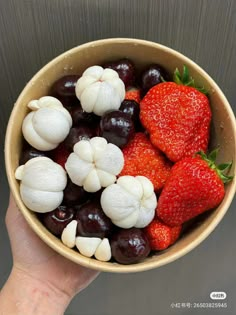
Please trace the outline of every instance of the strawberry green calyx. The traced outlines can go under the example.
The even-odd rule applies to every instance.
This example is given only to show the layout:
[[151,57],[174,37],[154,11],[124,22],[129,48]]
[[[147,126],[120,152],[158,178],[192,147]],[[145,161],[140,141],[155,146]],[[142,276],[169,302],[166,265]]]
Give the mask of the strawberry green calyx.
[[208,92],[204,87],[200,87],[196,86],[194,79],[189,75],[189,71],[186,65],[184,65],[183,68],[183,72],[182,75],[177,67],[175,71],[174,72],[173,80],[176,84],[181,85],[183,85],[192,87],[196,89],[207,96]]
[[231,176],[224,174],[227,170],[227,173],[230,169],[232,165],[232,162],[227,163],[223,163],[218,165],[215,164],[216,159],[219,149],[220,148],[216,148],[207,155],[202,151],[196,153],[196,155],[199,155],[203,160],[207,162],[208,166],[212,169],[215,170],[218,175],[223,182],[223,183],[227,183],[231,181],[233,178],[233,176]]

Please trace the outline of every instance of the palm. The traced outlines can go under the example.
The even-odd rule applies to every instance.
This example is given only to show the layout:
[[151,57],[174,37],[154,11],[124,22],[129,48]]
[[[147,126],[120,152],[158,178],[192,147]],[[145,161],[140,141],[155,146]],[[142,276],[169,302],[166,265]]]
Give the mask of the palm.
[[25,271],[35,278],[50,284],[57,288],[57,289],[65,291],[73,295],[75,294],[85,287],[97,276],[97,272],[78,265],[66,259],[58,254],[41,241],[39,237],[32,231],[18,209],[12,197],[10,203],[7,213],[6,221],[12,248],[14,263],[17,267]]

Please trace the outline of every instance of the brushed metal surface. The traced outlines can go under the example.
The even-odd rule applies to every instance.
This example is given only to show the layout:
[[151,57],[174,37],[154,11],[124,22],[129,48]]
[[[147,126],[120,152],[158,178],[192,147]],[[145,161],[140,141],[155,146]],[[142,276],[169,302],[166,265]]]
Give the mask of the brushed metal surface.
[[[155,41],[180,51],[195,61],[207,71],[220,86],[236,113],[236,70],[236,1],[232,0],[118,0],[0,0],[0,127],[1,162],[0,175],[1,203],[0,228],[0,285],[2,286],[9,274],[12,263],[7,234],[4,225],[4,218],[8,200],[8,188],[4,170],[3,149],[5,130],[10,112],[18,95],[32,75],[50,60],[63,51],[90,40],[112,37],[133,37]],[[189,254],[175,262],[159,269],[138,274],[126,275],[101,274],[97,280],[86,290],[76,297],[69,306],[66,314],[81,315],[114,315],[122,313],[126,315],[142,315],[146,313],[150,315],[189,314],[228,314],[232,315],[236,313],[236,303],[234,299],[236,295],[235,266],[236,261],[235,232],[236,215],[235,208],[236,204],[235,199],[227,214],[222,222],[206,241]],[[205,309],[171,308],[171,303],[210,302],[211,291],[223,291],[227,293],[228,308],[224,309]]]

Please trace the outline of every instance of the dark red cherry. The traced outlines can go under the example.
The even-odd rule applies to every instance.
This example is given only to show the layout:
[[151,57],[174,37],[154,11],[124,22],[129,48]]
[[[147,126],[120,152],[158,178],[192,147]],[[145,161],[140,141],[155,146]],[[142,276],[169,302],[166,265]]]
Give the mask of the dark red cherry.
[[145,95],[151,87],[152,87],[160,83],[164,81],[169,81],[170,79],[170,77],[167,71],[161,66],[157,64],[153,64],[149,66],[143,71],[143,72],[141,76],[141,83],[142,95]]
[[64,143],[66,147],[70,152],[73,151],[73,148],[75,144],[81,140],[87,140],[93,137],[97,136],[97,127],[95,124],[94,128],[84,123],[81,123],[79,126],[71,128],[69,133],[67,137],[64,141]]
[[122,229],[113,235],[110,243],[111,245],[111,249],[113,258],[119,263],[124,264],[131,264],[136,263],[145,258],[149,255],[150,251],[150,247],[149,242],[143,230],[136,228],[132,228],[128,229]]
[[107,141],[116,145],[121,148],[125,146],[132,138],[134,135],[135,131],[134,124],[129,114],[126,113],[118,110],[116,111],[109,112],[103,115],[100,122],[100,129],[99,133],[101,137],[104,137]]
[[65,169],[65,164],[71,152],[66,148],[64,143],[60,143],[58,147],[51,151],[50,152],[50,158],[54,160],[54,162],[55,162],[60,165]]
[[135,68],[133,62],[128,59],[122,59],[112,62],[105,63],[103,66],[105,68],[109,68],[115,70],[119,75],[120,79],[124,82],[126,89],[129,87],[134,86],[135,84]]
[[64,197],[63,204],[70,205],[78,205],[82,204],[88,199],[88,195],[89,195],[83,188],[83,187],[76,185],[68,178],[67,186],[66,187],[64,191]]
[[88,113],[83,110],[80,104],[76,106],[74,106],[69,110],[72,118],[73,124],[73,126],[77,126],[82,122],[84,122],[90,124],[95,124],[99,122],[100,118],[100,117],[92,113]]
[[81,206],[77,212],[76,217],[76,219],[78,223],[77,227],[77,231],[78,235],[88,237],[97,237],[101,238],[108,237],[111,233],[113,229],[113,225],[110,219],[106,216],[101,207],[100,204],[94,201],[90,201]]
[[121,104],[119,110],[125,113],[129,114],[134,124],[135,128],[136,129],[140,127],[140,119],[139,121],[140,108],[139,104],[136,101],[132,100],[124,100]]
[[31,147],[24,148],[20,158],[19,164],[22,165],[24,164],[29,160],[36,157],[43,157],[47,156],[47,153],[42,151],[40,151],[30,146]]
[[75,94],[75,87],[77,82],[80,77],[79,75],[66,75],[59,79],[55,82],[54,83],[51,88],[50,95],[51,95],[57,98],[61,101],[64,106],[70,106],[78,103],[78,100]]
[[77,82],[80,77],[79,75],[66,75],[59,79],[55,82],[54,83],[51,88],[51,93],[60,97],[71,97],[75,96],[75,87]]
[[74,219],[75,211],[72,207],[68,207],[64,205],[61,205],[56,209],[50,212],[42,214],[42,221],[46,228],[52,233],[57,236],[61,235],[63,230],[67,225],[69,223]]

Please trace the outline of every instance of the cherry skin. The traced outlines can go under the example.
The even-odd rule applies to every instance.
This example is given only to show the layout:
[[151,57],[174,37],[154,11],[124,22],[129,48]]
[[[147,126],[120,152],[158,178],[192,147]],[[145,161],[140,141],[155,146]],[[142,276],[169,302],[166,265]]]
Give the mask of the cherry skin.
[[92,127],[85,123],[81,123],[79,126],[71,128],[69,133],[67,137],[64,141],[65,146],[71,153],[73,150],[73,148],[75,144],[81,140],[87,140],[96,136],[97,136],[97,125],[96,125],[93,127]]
[[150,252],[150,247],[148,239],[144,232],[140,229],[136,228],[131,228],[129,229],[122,229],[113,235],[110,243],[111,245],[111,249],[113,258],[119,263],[124,264],[131,264],[136,263],[140,261],[148,256]]
[[60,165],[65,169],[65,164],[71,152],[67,150],[63,141],[58,147],[51,151],[50,152],[50,158],[55,162]]
[[163,82],[164,79],[164,81],[168,81],[170,80],[168,72],[161,66],[157,64],[153,64],[149,66],[148,66],[143,72],[141,76],[141,85],[142,95],[145,95],[148,91],[149,89],[158,84]]
[[36,157],[46,157],[47,155],[47,153],[42,151],[40,151],[30,146],[31,147],[28,147],[24,149],[23,149],[20,159],[19,164],[22,165],[24,164],[29,160]]
[[101,137],[104,137],[107,141],[116,145],[121,148],[125,146],[133,137],[135,132],[134,124],[129,114],[126,113],[118,110],[116,111],[109,112],[103,115],[100,122],[100,129],[99,133]]
[[139,118],[140,111],[140,107],[138,103],[136,101],[132,100],[124,100],[121,104],[121,105],[119,109],[121,111],[128,114],[131,118],[134,124],[136,130],[139,129],[140,129],[140,123],[141,125]]
[[58,208],[50,212],[44,213],[42,216],[42,221],[46,228],[52,233],[57,236],[60,236],[67,225],[69,223],[74,219],[75,213],[75,209],[71,207],[67,207],[66,205],[60,205]]
[[99,203],[94,201],[90,201],[79,207],[79,209],[76,215],[76,219],[78,223],[77,228],[77,233],[79,236],[90,237],[97,237],[101,238],[108,237],[111,233],[113,229],[113,224],[110,219],[106,216],[101,207]]
[[126,90],[129,86],[130,87],[135,85],[135,68],[133,62],[128,59],[121,59],[113,62],[104,63],[103,68],[109,68],[115,70],[119,75],[120,79],[124,82]]
[[51,90],[52,94],[58,95],[58,96],[62,97],[75,96],[75,87],[77,82],[80,77],[79,75],[66,75],[56,81],[52,86]]
[[88,113],[83,110],[80,104],[79,104],[76,106],[71,107],[69,111],[71,115],[73,123],[73,126],[79,126],[79,125],[81,122],[91,124],[96,124],[99,122],[100,118],[100,117],[92,113]]
[[66,75],[59,79],[55,82],[54,83],[51,88],[50,95],[55,97],[61,101],[64,106],[70,106],[78,103],[78,100],[75,93],[75,87],[77,82],[80,77],[79,75]]
[[87,201],[89,195],[82,187],[75,184],[68,178],[67,185],[64,191],[64,195],[63,204],[65,204],[69,206],[72,205],[78,205],[82,204],[86,201]]

